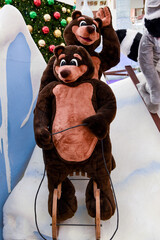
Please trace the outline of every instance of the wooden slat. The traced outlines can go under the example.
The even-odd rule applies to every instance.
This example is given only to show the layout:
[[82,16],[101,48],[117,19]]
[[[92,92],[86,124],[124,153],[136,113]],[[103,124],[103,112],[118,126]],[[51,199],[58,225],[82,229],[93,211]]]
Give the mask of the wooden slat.
[[58,186],[57,191],[57,198],[60,199],[61,197],[61,192],[62,184],[61,182]]
[[[121,69],[123,70],[109,71],[104,72],[104,75],[117,75],[124,76],[128,76],[128,74],[126,70],[127,69]],[[133,70],[136,70],[136,68],[133,68]],[[124,72],[126,73],[123,73]]]
[[85,172],[81,172],[81,176],[85,176]]
[[54,189],[53,198],[52,213],[52,236],[53,240],[57,240],[57,234],[58,236],[57,227],[57,193],[58,193],[57,189]]
[[79,176],[79,170],[76,170],[76,176]]
[[[139,94],[139,92],[136,85],[140,82],[139,81],[131,66],[125,66],[126,69],[130,77],[136,88],[138,92]],[[159,114],[154,114],[150,112],[149,112],[151,116],[159,131],[160,131],[160,119],[158,115]],[[144,103],[145,103],[142,97],[141,97]],[[141,96],[140,93],[139,95]]]

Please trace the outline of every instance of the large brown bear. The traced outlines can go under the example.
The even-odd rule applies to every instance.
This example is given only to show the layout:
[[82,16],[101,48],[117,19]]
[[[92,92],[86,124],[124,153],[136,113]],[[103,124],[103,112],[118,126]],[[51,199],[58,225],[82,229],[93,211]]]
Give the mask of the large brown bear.
[[[94,19],[87,16],[82,15],[81,11],[74,11],[72,15],[72,20],[66,27],[64,31],[64,39],[67,45],[74,45],[83,46],[88,52],[92,58],[95,68],[93,78],[100,79],[102,73],[114,66],[117,65],[120,60],[120,44],[116,33],[112,25],[112,19],[110,11],[108,7],[99,9],[97,13],[97,17]],[[53,80],[53,69],[52,67],[56,56],[52,56],[49,62],[43,76],[42,75],[40,90],[46,85],[50,82],[56,80],[55,76]],[[103,40],[101,53],[97,53],[95,50],[99,45],[101,40],[101,36]]]
[[[48,178],[48,187],[49,191],[48,208],[50,215],[52,215],[52,197],[54,188],[62,181],[62,191],[61,198],[58,202],[58,212],[57,216],[59,221],[65,220],[73,216],[77,208],[77,201],[75,195],[75,190],[71,182],[67,177],[71,173],[78,170],[82,172],[87,172],[91,179],[90,180],[86,190],[86,205],[90,216],[95,217],[95,202],[93,190],[93,179],[101,190],[101,220],[109,219],[114,213],[115,209],[115,204],[110,184],[109,177],[106,170],[102,156],[101,141],[103,138],[104,146],[104,153],[107,166],[109,173],[115,168],[115,163],[111,151],[111,143],[109,135],[110,124],[114,119],[116,112],[116,99],[110,87],[103,82],[92,78],[94,71],[93,61],[87,51],[82,46],[57,46],[54,51],[55,57],[54,65],[51,67],[58,81],[52,81],[40,91],[34,113],[34,124],[35,138],[37,143],[43,150],[44,161]],[[53,135],[55,133],[76,125],[87,124],[70,130]]]

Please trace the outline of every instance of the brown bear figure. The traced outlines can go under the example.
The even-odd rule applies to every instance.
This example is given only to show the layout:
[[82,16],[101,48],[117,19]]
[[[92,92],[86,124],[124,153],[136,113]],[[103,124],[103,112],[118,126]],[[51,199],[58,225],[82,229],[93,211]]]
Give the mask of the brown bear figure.
[[[99,9],[97,13],[97,17],[94,19],[87,16],[82,15],[81,11],[74,11],[72,15],[72,20],[66,27],[64,31],[64,39],[67,45],[74,45],[83,46],[88,52],[92,58],[95,68],[93,78],[100,79],[103,72],[104,72],[118,64],[120,60],[120,45],[119,40],[115,31],[112,25],[112,19],[110,11],[108,7]],[[40,90],[46,85],[50,82],[56,80],[56,76],[53,80],[53,64],[56,56],[50,57],[50,59],[45,72],[43,76],[42,75]],[[99,45],[101,40],[101,36],[103,40],[101,53],[97,53],[95,50]]]
[[[58,212],[57,217],[59,221],[65,220],[73,216],[77,208],[77,201],[75,195],[75,190],[73,185],[67,176],[73,172],[78,170],[82,172],[87,172],[90,177],[90,180],[86,190],[86,204],[89,215],[95,218],[95,202],[93,190],[93,180],[96,182],[101,192],[101,219],[104,220],[108,219],[114,214],[115,208],[114,198],[110,184],[109,177],[105,168],[102,156],[101,141],[103,138],[104,146],[104,153],[107,166],[109,173],[115,168],[115,162],[111,152],[111,143],[109,134],[110,124],[114,118],[116,113],[116,99],[110,87],[103,82],[92,78],[94,70],[94,66],[91,57],[83,47],[74,45],[65,47],[61,46],[56,47],[54,53],[56,58],[52,67],[54,74],[57,78],[57,81],[53,81],[46,86],[40,91],[34,113],[34,129],[37,145],[43,149],[43,154],[45,166],[47,172],[49,193],[48,208],[50,215],[52,215],[52,205],[53,191],[61,181],[62,183],[62,192],[60,200],[58,200]],[[64,132],[61,131],[76,125],[82,125]],[[61,133],[53,135],[56,131]]]

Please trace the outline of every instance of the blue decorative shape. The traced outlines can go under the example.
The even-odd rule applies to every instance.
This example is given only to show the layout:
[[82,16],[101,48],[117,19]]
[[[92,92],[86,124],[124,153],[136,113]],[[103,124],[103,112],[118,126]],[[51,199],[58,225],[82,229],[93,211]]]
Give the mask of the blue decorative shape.
[[32,100],[32,88],[30,72],[30,61],[31,53],[25,38],[23,34],[19,33],[16,38],[14,42],[9,46],[7,57],[7,83],[8,105],[8,152],[10,161],[11,169],[11,177],[12,181],[11,185],[13,190],[13,188],[21,177],[27,165],[32,153],[35,144],[33,128],[33,112],[31,115],[29,120],[26,125],[22,129],[20,127],[27,114],[31,104]]
[[[10,45],[7,52],[6,63],[6,71],[7,93],[7,98],[8,104],[7,108],[8,112],[8,154],[10,166],[11,176],[11,189],[13,189],[21,178],[24,172],[32,154],[35,144],[34,134],[33,127],[33,112],[32,112],[28,121],[21,129],[21,125],[27,114],[31,104],[32,100],[32,88],[30,71],[31,59],[31,51],[23,34],[19,33],[15,39]],[[4,148],[4,143],[2,139],[2,154],[0,151],[0,240],[4,239],[2,238],[3,221],[3,206],[9,194],[8,192],[6,172]],[[6,116],[2,116],[1,106],[2,102],[0,102],[0,126],[2,126],[2,119]]]
[[[0,240],[3,240],[2,235],[3,218],[1,217],[3,217],[2,212],[3,206],[8,196],[8,191],[6,179],[5,173],[6,171],[5,167],[4,156],[3,151],[2,152],[2,154],[0,150]],[[3,149],[3,141],[2,143],[2,149]]]
[[1,103],[1,99],[0,102],[0,128],[2,124],[2,111],[1,108],[2,110]]

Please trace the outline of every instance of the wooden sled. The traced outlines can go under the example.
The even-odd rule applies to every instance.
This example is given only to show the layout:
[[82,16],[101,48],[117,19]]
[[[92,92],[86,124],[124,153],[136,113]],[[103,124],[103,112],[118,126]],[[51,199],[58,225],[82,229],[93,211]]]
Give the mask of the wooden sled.
[[[57,240],[58,238],[59,226],[61,226],[61,224],[58,224],[57,221],[57,200],[61,198],[61,182],[55,190],[54,188],[53,197],[52,215],[52,236],[53,240]],[[93,225],[84,225],[87,226],[95,226],[95,232],[96,240],[100,240],[100,226],[101,228],[100,219],[100,189],[97,188],[97,186],[96,182],[93,182],[93,187],[94,195],[96,202],[96,213],[95,224]],[[72,226],[81,226],[81,224],[77,225],[78,224],[72,224]],[[62,225],[64,225],[63,223]],[[77,176],[77,173],[76,174]]]
[[[136,85],[140,82],[139,81],[131,66],[125,66],[126,69],[130,77],[138,92],[139,94],[139,92]],[[151,116],[159,131],[160,131],[160,119],[158,115],[159,114],[154,114],[150,112],[149,112]],[[144,102],[143,98],[141,97],[143,101]],[[139,95],[141,96],[140,93]]]

